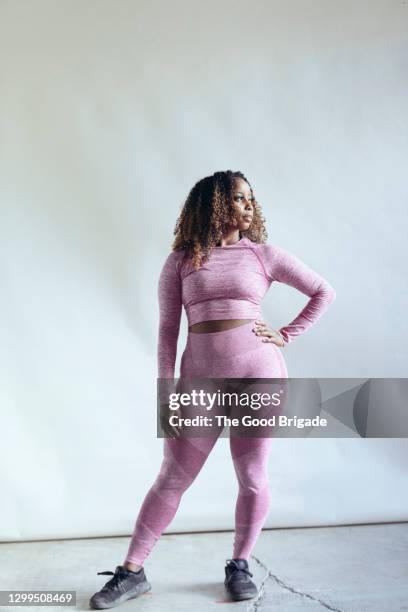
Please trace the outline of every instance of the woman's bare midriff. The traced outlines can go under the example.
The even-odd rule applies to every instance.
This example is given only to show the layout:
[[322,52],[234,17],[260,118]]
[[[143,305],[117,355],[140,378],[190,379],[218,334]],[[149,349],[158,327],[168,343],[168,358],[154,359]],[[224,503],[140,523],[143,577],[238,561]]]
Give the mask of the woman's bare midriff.
[[221,320],[203,321],[195,324],[189,327],[188,330],[189,332],[198,333],[208,333],[213,332],[224,331],[242,325],[254,320],[252,319],[231,319],[229,320]]

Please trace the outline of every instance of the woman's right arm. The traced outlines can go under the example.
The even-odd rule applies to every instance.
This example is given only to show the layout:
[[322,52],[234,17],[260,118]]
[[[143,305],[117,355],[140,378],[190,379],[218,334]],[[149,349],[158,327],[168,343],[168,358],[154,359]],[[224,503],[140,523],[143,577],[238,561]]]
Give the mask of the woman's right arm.
[[180,326],[182,307],[180,268],[181,256],[180,251],[172,251],[168,256],[163,266],[160,276],[158,286],[159,312],[159,327],[157,353],[158,369],[158,378],[174,378],[174,374],[177,351],[177,344]]

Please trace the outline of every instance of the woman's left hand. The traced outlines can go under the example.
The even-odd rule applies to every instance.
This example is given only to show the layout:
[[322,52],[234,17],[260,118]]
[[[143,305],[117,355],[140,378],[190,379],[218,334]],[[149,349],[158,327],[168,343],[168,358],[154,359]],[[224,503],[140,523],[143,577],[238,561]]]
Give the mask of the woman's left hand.
[[273,329],[269,327],[267,323],[261,320],[255,320],[255,326],[253,330],[254,333],[259,336],[263,336],[262,341],[276,344],[278,347],[282,348],[286,345],[282,337],[278,331]]

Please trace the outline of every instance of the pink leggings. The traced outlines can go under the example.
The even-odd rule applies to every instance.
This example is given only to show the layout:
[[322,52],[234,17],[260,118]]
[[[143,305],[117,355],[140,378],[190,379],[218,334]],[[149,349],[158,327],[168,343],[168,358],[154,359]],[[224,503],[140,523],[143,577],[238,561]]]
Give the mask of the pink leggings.
[[[137,518],[125,561],[142,565],[160,536],[175,516],[183,494],[195,480],[216,442],[216,437],[200,438],[164,438],[163,459],[159,473],[144,500]],[[224,378],[288,378],[286,363],[279,347],[272,343],[266,343],[252,331],[254,324],[250,322],[225,331],[205,333],[189,332],[180,365],[180,377]],[[268,459],[272,438],[247,438],[230,436],[230,449],[239,488],[235,509],[235,533],[232,558],[248,559],[265,521],[269,509],[270,499],[268,476]]]

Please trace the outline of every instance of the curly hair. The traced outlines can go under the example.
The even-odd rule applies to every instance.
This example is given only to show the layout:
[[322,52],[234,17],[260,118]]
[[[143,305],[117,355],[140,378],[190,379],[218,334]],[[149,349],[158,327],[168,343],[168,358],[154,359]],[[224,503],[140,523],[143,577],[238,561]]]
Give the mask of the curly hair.
[[242,172],[229,170],[217,172],[200,180],[194,185],[186,199],[176,223],[174,231],[175,237],[172,246],[173,251],[182,248],[186,250],[186,257],[191,258],[194,268],[199,269],[204,258],[210,256],[212,250],[217,244],[236,218],[233,203],[233,194],[234,180],[242,179],[248,183],[253,199],[253,219],[248,230],[240,232],[241,237],[245,236],[254,242],[261,243],[266,242],[268,235],[264,223],[261,206],[255,199],[251,185]]

